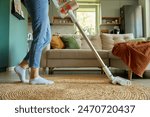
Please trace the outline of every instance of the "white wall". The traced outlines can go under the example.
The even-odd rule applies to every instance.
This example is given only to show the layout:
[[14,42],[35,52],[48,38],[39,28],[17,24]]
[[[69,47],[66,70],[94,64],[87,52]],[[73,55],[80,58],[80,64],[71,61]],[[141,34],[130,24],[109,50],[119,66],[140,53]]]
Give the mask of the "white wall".
[[120,16],[120,8],[124,5],[133,5],[134,3],[134,5],[138,4],[138,0],[100,0],[101,4],[102,16],[105,16],[116,17]]
[[[120,8],[124,5],[137,5],[138,4],[138,0],[100,0],[101,4],[101,11],[102,17],[120,17]],[[108,29],[109,31],[109,32],[113,30],[114,26],[100,26],[100,30],[103,29]]]
[[[100,0],[101,4],[101,9],[102,11],[100,12],[102,16],[108,16],[112,17],[111,16],[115,17],[120,16],[120,8],[124,5],[138,4],[138,0]],[[57,25],[53,25],[51,26],[52,28],[52,34],[57,33],[74,33],[75,31],[75,30],[74,26],[65,26],[59,25],[61,26]],[[53,4],[51,4],[50,9],[50,20],[52,23],[53,16],[57,16],[57,12]]]
[[[137,1],[144,1],[142,0],[100,0],[101,4],[101,15],[104,16],[108,16],[112,17],[110,16],[116,17],[120,16],[120,8],[124,5],[138,4],[139,2]],[[75,33],[75,27],[72,25],[68,26],[70,25],[67,26],[61,25],[51,25],[52,33],[52,34],[59,33]],[[54,6],[53,7],[53,3],[52,2],[50,6],[50,10],[49,14],[50,16],[50,20],[52,23],[53,16],[57,16],[57,12]],[[31,33],[31,26],[30,24],[29,30]]]
[[119,10],[121,6],[122,7],[124,5],[130,5],[134,4],[134,5],[138,4],[142,5],[143,15],[143,22],[144,36],[146,37],[150,37],[150,0],[100,0],[101,2],[102,16],[120,16]]
[[74,25],[53,25],[51,26],[52,34],[58,34],[56,33],[63,34],[74,34],[75,32],[75,30]]

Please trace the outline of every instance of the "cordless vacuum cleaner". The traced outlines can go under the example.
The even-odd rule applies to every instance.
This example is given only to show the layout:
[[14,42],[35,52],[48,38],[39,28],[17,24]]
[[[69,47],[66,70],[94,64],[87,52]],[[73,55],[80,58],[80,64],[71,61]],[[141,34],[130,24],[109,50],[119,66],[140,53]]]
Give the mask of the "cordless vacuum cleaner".
[[127,85],[127,86],[131,85],[131,81],[120,77],[118,76],[114,77],[111,72],[108,68],[104,63],[100,56],[92,44],[90,40],[86,34],[84,32],[77,20],[73,12],[74,11],[79,8],[78,4],[77,4],[76,0],[52,0],[57,10],[59,15],[62,18],[66,18],[64,17],[69,16],[78,28],[83,37],[85,38],[90,48],[91,48],[95,55],[98,61],[102,67],[103,70],[107,76],[111,81],[114,84]]

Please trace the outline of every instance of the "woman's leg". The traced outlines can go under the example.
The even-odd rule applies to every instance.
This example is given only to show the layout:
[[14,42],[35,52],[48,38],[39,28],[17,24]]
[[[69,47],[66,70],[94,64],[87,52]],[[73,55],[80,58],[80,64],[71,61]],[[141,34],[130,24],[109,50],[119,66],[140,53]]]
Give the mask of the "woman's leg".
[[[31,67],[31,72],[30,79],[32,79],[31,82],[33,84],[46,84],[53,83],[40,77],[39,74],[40,61],[42,52],[42,50],[50,41],[51,36],[50,31],[50,26],[48,12],[48,0],[25,0],[25,4],[28,11],[32,19],[33,38],[32,44],[30,50],[24,59],[21,63],[20,65],[22,68],[26,68],[27,67],[27,63],[29,63],[29,67]],[[36,79],[36,80],[33,79],[37,78]]]
[[25,61],[29,61],[29,66],[32,67],[37,68],[39,67],[42,50],[46,44],[48,44],[50,41],[50,26],[48,12],[49,8],[48,7],[48,0],[25,0],[25,4],[28,11],[31,17],[32,21],[33,36],[33,40],[31,46],[31,48],[29,52],[24,59]]

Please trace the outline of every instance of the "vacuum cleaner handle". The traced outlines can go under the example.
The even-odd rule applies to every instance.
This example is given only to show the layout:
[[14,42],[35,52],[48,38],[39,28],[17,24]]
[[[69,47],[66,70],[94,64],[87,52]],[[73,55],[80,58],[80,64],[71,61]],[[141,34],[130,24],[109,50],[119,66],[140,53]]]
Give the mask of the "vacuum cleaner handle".
[[97,51],[94,47],[93,45],[87,36],[84,32],[77,20],[72,10],[70,10],[69,9],[68,14],[71,18],[72,20],[78,28],[83,37],[85,38],[88,44],[94,53],[97,58],[97,59],[101,65],[108,78],[111,80],[115,79],[114,78],[112,74],[108,68],[104,63]]

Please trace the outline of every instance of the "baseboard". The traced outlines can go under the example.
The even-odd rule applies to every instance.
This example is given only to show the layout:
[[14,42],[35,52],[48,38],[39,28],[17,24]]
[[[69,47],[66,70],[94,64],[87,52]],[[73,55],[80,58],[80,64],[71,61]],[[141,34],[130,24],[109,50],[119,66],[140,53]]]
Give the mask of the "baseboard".
[[9,67],[5,70],[8,71],[14,71],[15,66],[11,67]]
[[0,67],[0,72],[6,72],[6,67]]
[[56,74],[54,73],[59,74],[100,74],[100,69],[98,68],[54,68],[53,73]]

